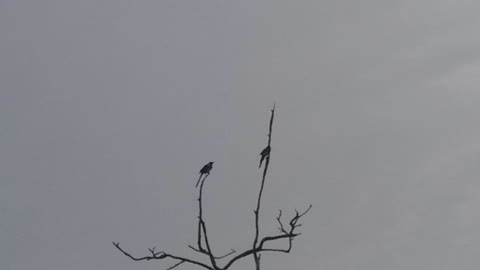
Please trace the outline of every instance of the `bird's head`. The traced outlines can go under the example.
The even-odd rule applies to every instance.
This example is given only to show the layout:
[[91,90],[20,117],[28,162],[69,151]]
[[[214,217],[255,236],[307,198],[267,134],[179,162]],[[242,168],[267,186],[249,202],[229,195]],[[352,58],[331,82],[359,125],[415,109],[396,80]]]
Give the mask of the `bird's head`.
[[210,166],[211,166],[215,163],[212,161],[208,163]]

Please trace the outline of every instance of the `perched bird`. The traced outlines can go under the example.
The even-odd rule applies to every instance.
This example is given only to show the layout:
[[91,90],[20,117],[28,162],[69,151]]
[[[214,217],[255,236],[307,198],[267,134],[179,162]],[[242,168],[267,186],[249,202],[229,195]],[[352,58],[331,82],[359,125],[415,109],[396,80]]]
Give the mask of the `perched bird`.
[[261,168],[263,161],[266,157],[270,155],[271,148],[272,147],[268,146],[262,150],[260,154],[261,156],[259,168]]
[[198,186],[203,175],[209,175],[211,170],[213,166],[213,163],[215,162],[211,162],[207,163],[207,164],[203,166],[199,173],[200,174],[199,178],[195,187],[199,187]]

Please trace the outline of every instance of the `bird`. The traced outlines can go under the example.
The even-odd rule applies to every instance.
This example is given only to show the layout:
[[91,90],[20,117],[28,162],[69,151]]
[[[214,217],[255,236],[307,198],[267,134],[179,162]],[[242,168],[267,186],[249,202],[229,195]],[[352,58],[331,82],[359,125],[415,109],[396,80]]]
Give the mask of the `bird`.
[[266,157],[270,155],[271,148],[272,147],[268,146],[262,150],[260,154],[261,156],[259,168],[261,168],[263,161]]
[[209,175],[212,168],[214,162],[210,162],[203,166],[199,172],[200,175],[196,185],[195,187],[199,187],[198,186],[203,175]]

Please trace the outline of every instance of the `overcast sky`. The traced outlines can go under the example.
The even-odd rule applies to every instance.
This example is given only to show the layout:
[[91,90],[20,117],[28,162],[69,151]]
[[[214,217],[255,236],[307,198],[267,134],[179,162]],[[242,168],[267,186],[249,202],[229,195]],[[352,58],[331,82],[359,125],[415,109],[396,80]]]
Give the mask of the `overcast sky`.
[[[26,1],[0,0],[0,269],[79,270],[91,269],[128,270],[166,269],[172,261],[134,262],[119,253],[110,242],[118,241],[135,255],[146,255],[148,247],[203,259],[186,246],[195,243],[196,200],[194,187],[200,167],[212,160],[216,162],[206,185],[205,213],[215,251],[220,254],[232,248],[239,250],[250,247],[253,235],[253,211],[260,178],[258,167],[259,153],[266,143],[269,110],[276,101],[277,113],[274,127],[271,172],[267,179],[261,231],[266,234],[276,232],[275,216],[281,207],[286,215],[314,204],[290,255],[264,255],[262,269],[337,270],[472,270],[480,267],[480,34],[480,2],[456,0],[351,0],[273,1],[147,0],[60,0]],[[231,269],[252,269],[253,259],[249,258]],[[184,264],[184,270],[199,269]]]

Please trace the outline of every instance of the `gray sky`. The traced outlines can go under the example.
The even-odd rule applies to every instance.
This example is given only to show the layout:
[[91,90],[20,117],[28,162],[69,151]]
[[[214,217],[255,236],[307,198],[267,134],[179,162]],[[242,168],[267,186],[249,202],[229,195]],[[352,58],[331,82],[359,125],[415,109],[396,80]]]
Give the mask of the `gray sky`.
[[[276,232],[274,217],[280,207],[290,212],[314,204],[291,255],[264,255],[264,269],[387,270],[417,269],[422,270],[478,269],[480,262],[480,167],[480,90],[480,22],[478,1],[388,1],[382,0],[352,1],[197,1],[56,0],[34,1],[2,0],[0,10],[0,267],[7,270],[164,269],[172,262],[135,263],[118,253],[110,243],[116,240],[135,255],[143,255],[152,245],[175,253],[196,256],[186,246],[195,242],[195,184],[199,167],[211,160],[215,161],[206,199],[206,215],[216,252],[251,247],[254,201],[260,179],[257,156],[265,144],[270,105],[277,102],[277,117],[274,126],[271,174],[267,178],[262,232]],[[251,258],[231,269],[250,269]]]

